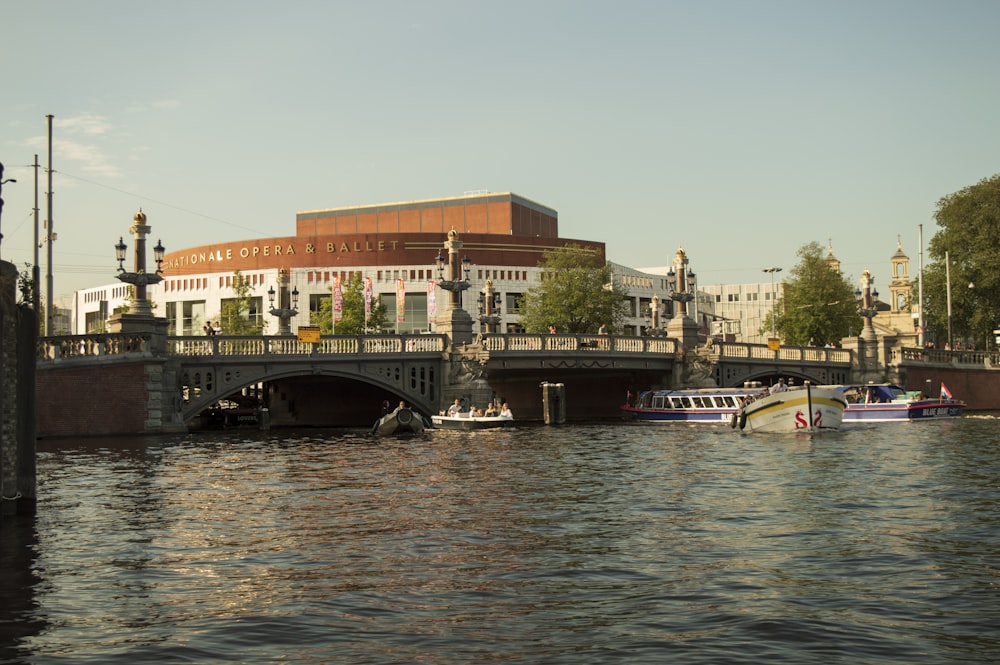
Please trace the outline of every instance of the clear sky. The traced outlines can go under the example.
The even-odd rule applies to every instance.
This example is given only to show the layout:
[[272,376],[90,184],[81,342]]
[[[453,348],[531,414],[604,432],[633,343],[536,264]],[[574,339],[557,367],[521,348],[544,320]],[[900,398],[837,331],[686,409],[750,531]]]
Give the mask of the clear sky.
[[[17,183],[5,185],[0,256],[20,267],[33,260],[34,154],[39,154],[39,207],[46,218],[47,113],[55,116],[53,135],[53,271],[57,304],[75,290],[115,282],[114,246],[140,206],[168,251],[209,243],[294,235],[296,211],[454,196],[470,190],[511,191],[558,210],[562,237],[606,242],[609,260],[634,267],[665,266],[683,246],[701,284],[769,281],[763,267],[793,268],[802,244],[831,244],[847,275],[856,279],[867,266],[884,289],[898,237],[916,275],[920,223],[926,244],[936,229],[932,216],[939,199],[1000,171],[1000,3],[995,0],[882,0],[496,1],[129,1],[5,0],[0,9],[0,160]],[[40,250],[44,283],[46,250]]]

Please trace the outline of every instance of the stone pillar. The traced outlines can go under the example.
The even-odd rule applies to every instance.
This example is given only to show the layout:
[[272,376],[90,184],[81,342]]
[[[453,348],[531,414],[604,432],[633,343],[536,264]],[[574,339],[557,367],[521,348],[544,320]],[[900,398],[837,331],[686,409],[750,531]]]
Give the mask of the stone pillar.
[[17,306],[16,301],[17,269],[12,263],[0,262],[0,514],[33,513],[36,501],[34,403],[35,351],[37,336],[37,314],[26,306]]

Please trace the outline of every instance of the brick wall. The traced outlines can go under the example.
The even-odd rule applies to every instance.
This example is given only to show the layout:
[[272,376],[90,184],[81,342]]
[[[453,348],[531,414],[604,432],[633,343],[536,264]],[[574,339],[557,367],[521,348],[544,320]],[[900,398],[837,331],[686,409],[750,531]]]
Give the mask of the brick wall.
[[51,437],[84,436],[142,433],[147,415],[147,392],[145,382],[145,363],[138,363],[126,365],[90,365],[82,367],[50,369],[39,367],[36,376],[36,433],[39,438]]

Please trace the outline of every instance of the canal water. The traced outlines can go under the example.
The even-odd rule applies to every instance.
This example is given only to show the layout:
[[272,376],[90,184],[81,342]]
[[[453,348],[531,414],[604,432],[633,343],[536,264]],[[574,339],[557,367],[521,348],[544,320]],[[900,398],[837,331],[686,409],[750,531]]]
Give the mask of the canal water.
[[539,426],[474,433],[433,432],[421,439],[372,441],[360,431],[228,431],[163,438],[80,439],[39,443],[37,516],[4,520],[0,556],[0,663],[436,663],[996,663],[1000,645],[1000,419],[970,416],[960,420],[872,426],[812,436],[744,434],[726,427],[626,424]]

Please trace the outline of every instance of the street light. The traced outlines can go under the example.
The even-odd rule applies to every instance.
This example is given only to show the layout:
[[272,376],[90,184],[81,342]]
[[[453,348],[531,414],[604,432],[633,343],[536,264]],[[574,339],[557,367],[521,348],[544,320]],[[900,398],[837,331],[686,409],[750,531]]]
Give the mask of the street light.
[[486,279],[484,291],[480,293],[477,299],[478,311],[479,315],[478,320],[485,328],[487,333],[494,333],[501,320],[501,316],[497,313],[501,305],[501,297],[500,293],[493,290],[493,284],[491,279]]
[[878,339],[871,320],[878,314],[875,304],[878,294],[877,290],[871,287],[872,277],[870,271],[866,269],[862,272],[861,288],[855,291],[856,302],[858,307],[857,312],[865,321],[861,337],[866,341],[874,342]]
[[[448,233],[448,239],[444,244],[444,249],[448,252],[447,257],[443,254],[443,250],[439,250],[435,260],[438,272],[438,286],[451,293],[448,310],[461,309],[461,292],[470,288],[469,276],[471,269],[471,260],[467,255],[459,261],[458,254],[463,244],[459,239],[459,235],[453,227]],[[446,264],[449,269],[448,278],[445,279],[444,271]],[[464,273],[464,278],[460,277]]]
[[781,267],[773,267],[762,269],[762,272],[770,273],[771,277],[771,291],[772,295],[771,304],[772,332],[772,339],[777,337],[776,330],[776,317],[777,313],[776,306],[775,273],[783,271]]
[[662,306],[661,301],[658,295],[653,295],[648,306],[649,311],[645,313],[645,320],[648,333],[652,336],[661,336],[664,334],[661,327],[660,318],[662,314]]
[[297,287],[293,287],[289,298],[288,286],[289,282],[289,272],[281,267],[278,272],[278,306],[274,307],[276,293],[273,286],[269,287],[268,294],[270,308],[269,313],[279,319],[278,335],[291,335],[289,320],[298,314],[297,306],[299,293]]
[[141,209],[133,216],[133,224],[128,232],[136,237],[135,246],[134,272],[126,272],[123,266],[126,257],[127,247],[121,236],[119,242],[114,246],[118,263],[118,279],[123,282],[134,286],[131,309],[136,315],[152,316],[152,310],[147,297],[146,285],[154,285],[162,281],[162,265],[165,249],[159,240],[154,249],[154,259],[157,266],[156,272],[152,274],[146,273],[146,237],[151,228],[146,222],[146,216]]

